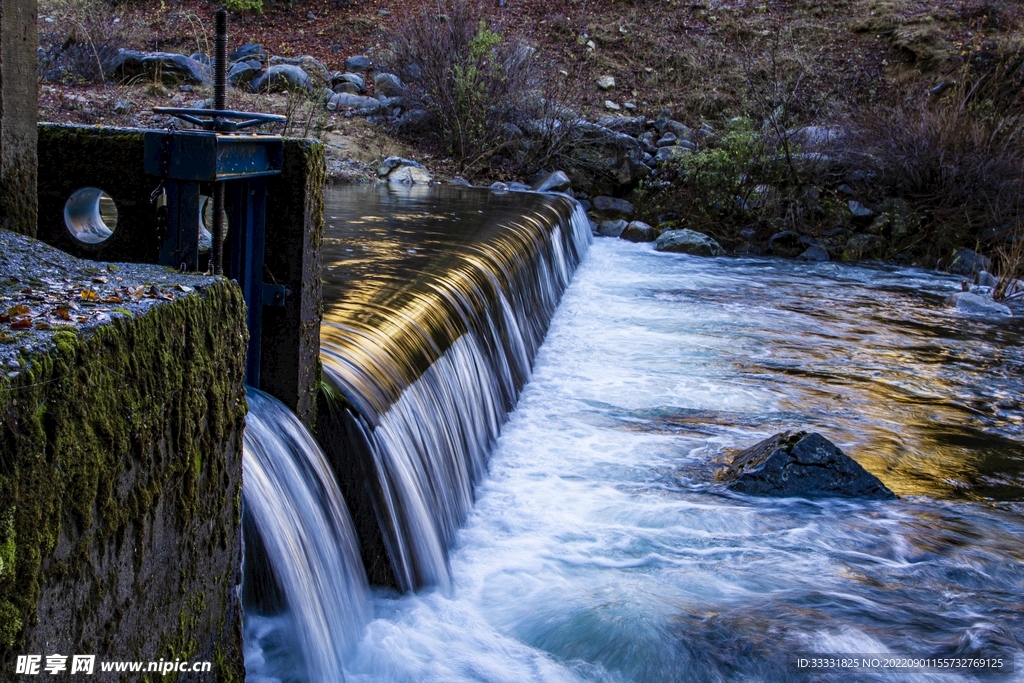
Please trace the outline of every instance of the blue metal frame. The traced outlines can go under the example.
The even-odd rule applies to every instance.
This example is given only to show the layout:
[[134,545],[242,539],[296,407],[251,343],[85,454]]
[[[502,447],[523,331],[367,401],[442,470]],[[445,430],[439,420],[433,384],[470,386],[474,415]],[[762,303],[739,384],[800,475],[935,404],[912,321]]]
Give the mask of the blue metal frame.
[[266,218],[267,181],[269,176],[280,174],[283,161],[283,140],[277,135],[231,135],[209,132],[147,131],[145,135],[145,171],[162,179],[168,202],[167,235],[160,248],[159,263],[186,270],[197,270],[199,266],[199,199],[201,182],[224,183],[230,229],[227,238],[228,263],[224,272],[241,286],[247,306],[249,342],[246,364],[246,384],[259,388],[262,332],[262,309],[264,305],[283,306],[287,292],[284,287],[263,282]]

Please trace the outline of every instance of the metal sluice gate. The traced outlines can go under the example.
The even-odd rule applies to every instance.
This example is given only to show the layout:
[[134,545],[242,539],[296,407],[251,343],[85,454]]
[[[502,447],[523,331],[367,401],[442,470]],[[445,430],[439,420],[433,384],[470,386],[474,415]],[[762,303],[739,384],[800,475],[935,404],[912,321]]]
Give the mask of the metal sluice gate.
[[212,232],[209,236],[209,270],[214,274],[223,274],[240,284],[247,307],[249,342],[246,364],[246,384],[259,388],[263,305],[283,306],[288,292],[284,286],[263,283],[266,224],[267,184],[269,177],[280,174],[283,162],[283,138],[279,135],[238,132],[258,125],[286,121],[284,116],[226,110],[226,12],[220,9],[215,15],[214,103],[213,109],[154,108],[155,113],[170,115],[196,126],[202,130],[145,132],[145,172],[162,180],[150,199],[158,203],[159,264],[186,271],[200,270],[204,206],[200,199],[203,186],[212,188]]

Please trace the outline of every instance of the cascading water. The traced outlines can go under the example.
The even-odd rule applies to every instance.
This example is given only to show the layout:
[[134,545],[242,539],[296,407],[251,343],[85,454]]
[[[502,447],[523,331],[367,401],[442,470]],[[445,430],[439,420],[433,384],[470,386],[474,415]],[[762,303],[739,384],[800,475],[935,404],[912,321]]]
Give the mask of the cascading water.
[[[473,490],[486,468],[486,457],[529,374],[531,365],[559,299],[591,239],[588,219],[578,204],[566,198],[546,195],[498,195],[476,190],[455,190],[463,200],[474,197],[481,210],[460,216],[440,216],[436,210],[451,197],[434,192],[417,213],[408,204],[392,216],[390,226],[349,219],[342,228],[327,231],[325,254],[325,321],[320,335],[325,378],[342,394],[351,412],[345,417],[349,444],[363,440],[362,482],[350,483],[345,491],[348,502],[368,492],[389,558],[392,581],[402,590],[449,583],[447,550],[473,502]],[[445,229],[437,231],[438,219],[447,220]],[[351,461],[338,470],[353,469]]]
[[246,661],[249,683],[278,680],[339,683],[344,680],[342,657],[360,635],[370,615],[367,585],[351,521],[329,466],[312,436],[291,412],[271,396],[250,388],[243,454],[243,511],[246,547],[244,592]]
[[[326,637],[289,657],[273,650],[274,635],[299,630],[252,612],[248,632],[260,636],[263,675],[279,675],[311,651],[343,653],[347,683],[511,681],[638,683],[740,680],[811,681],[821,677],[792,669],[794,652],[1002,656],[1024,666],[1020,543],[1021,486],[1020,321],[965,321],[939,303],[960,282],[911,270],[656,254],[649,247],[608,239],[595,246],[556,315],[552,311],[589,238],[569,202],[537,196],[476,193],[409,196],[417,189],[376,188],[384,207],[369,208],[365,195],[351,196],[346,226],[326,231],[324,363],[337,391],[324,393],[317,429],[359,529],[360,552],[370,573],[405,588],[434,583],[446,590],[372,594],[374,617],[352,647]],[[721,454],[794,426],[817,428],[839,443],[904,498],[898,501],[759,499],[726,492],[710,474]],[[267,614],[293,614],[270,600],[256,603]],[[340,675],[301,673],[296,679],[341,681]],[[943,674],[943,680],[977,680],[971,673]],[[536,376],[518,400],[536,354]],[[513,404],[516,411],[497,440],[498,427]],[[841,680],[878,680],[864,672]],[[284,584],[278,572],[264,583]]]

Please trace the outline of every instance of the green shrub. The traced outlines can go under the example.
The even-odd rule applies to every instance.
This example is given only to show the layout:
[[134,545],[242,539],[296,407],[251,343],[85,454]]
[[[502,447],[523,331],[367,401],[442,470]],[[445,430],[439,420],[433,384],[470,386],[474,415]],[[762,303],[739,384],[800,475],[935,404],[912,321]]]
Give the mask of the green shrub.
[[677,150],[674,158],[681,180],[687,191],[690,211],[705,217],[727,214],[740,207],[755,193],[759,183],[766,183],[770,180],[760,173],[757,177],[751,175],[751,170],[758,166],[763,167],[767,152],[763,138],[754,132],[751,121],[745,117],[732,120],[727,131],[699,151],[688,153]]
[[263,9],[263,4],[262,0],[224,0],[224,8],[233,12],[248,12],[261,13]]
[[465,169],[480,164],[506,147],[509,142],[509,125],[521,122],[539,105],[539,81],[533,65],[532,50],[521,44],[508,39],[481,19],[482,9],[468,2],[457,0],[449,5],[424,10],[410,17],[396,29],[387,61],[409,87],[411,96],[436,118],[441,142]]

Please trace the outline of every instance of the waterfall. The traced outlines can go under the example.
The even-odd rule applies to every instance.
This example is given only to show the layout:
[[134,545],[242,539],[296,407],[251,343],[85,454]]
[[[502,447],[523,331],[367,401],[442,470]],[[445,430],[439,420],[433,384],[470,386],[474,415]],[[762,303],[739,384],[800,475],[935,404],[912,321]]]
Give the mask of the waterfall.
[[[472,505],[474,488],[486,470],[488,453],[530,373],[531,364],[564,289],[591,241],[589,222],[581,206],[568,198],[546,195],[519,195],[522,208],[494,224],[489,224],[424,269],[404,271],[401,278],[385,275],[373,296],[349,305],[328,301],[321,337],[324,378],[342,399],[343,407],[321,414],[320,443],[344,442],[345,447],[327,448],[339,472],[354,472],[352,480],[340,482],[359,526],[364,561],[374,581],[391,582],[404,591],[427,585],[448,585],[447,551]],[[372,516],[389,561],[379,572],[382,553],[368,537],[378,532],[358,522]]]
[[367,583],[351,521],[329,465],[312,436],[286,407],[265,393],[249,388],[243,459],[243,507],[245,546],[243,604],[245,611],[246,664],[249,682],[274,680],[340,683],[344,680],[342,658],[346,650],[355,643],[370,615]]

